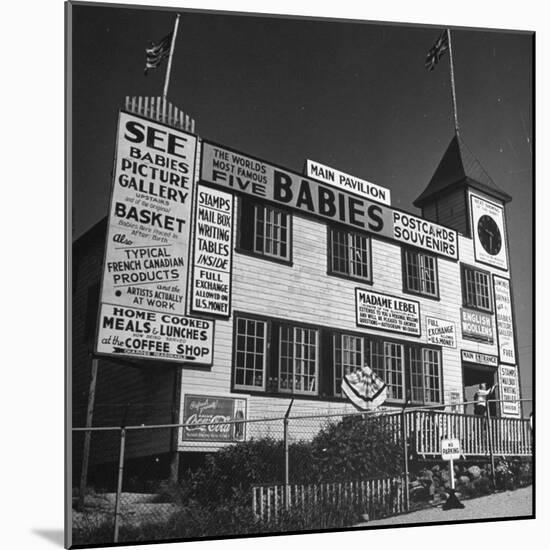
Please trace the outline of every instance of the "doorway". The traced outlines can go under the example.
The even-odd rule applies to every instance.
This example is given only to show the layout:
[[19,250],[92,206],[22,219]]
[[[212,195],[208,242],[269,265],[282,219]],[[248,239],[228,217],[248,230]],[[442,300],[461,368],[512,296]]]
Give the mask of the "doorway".
[[[463,383],[464,401],[469,402],[473,401],[475,394],[479,388],[479,384],[485,383],[488,389],[497,384],[497,369],[483,365],[463,363],[462,367],[463,373]],[[496,416],[498,410],[497,403],[493,402],[489,404],[489,411],[491,416]],[[469,404],[464,407],[465,414],[474,414],[474,404]],[[498,395],[496,388],[495,392],[488,398],[493,399]]]

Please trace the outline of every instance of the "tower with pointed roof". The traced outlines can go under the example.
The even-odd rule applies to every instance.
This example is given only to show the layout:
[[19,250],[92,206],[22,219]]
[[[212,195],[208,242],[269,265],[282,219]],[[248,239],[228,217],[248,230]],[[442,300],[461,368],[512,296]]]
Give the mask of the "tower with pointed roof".
[[498,204],[503,205],[511,201],[511,197],[498,187],[457,132],[452,139],[428,185],[413,203],[417,207],[421,209],[424,218],[450,227],[467,236],[471,236],[469,198],[469,190],[475,190],[496,200]]

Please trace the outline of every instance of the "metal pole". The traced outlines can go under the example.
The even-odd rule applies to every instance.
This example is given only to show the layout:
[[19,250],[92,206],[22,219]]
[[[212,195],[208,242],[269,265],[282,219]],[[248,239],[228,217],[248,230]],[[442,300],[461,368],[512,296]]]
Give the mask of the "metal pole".
[[455,486],[454,465],[454,462],[452,458],[449,461],[450,478],[451,484],[451,488],[454,492]]
[[408,399],[402,410],[402,419],[401,423],[404,460],[405,487],[405,491],[404,495],[405,499],[405,509],[408,510],[409,508],[409,468],[408,445],[407,441],[408,431],[407,427],[408,421],[405,411],[408,401]]
[[115,508],[114,527],[113,542],[116,543],[118,542],[120,518],[120,510],[122,486],[123,481],[124,465],[125,442],[126,430],[123,426],[121,429],[120,446],[119,456],[118,475]]
[[451,84],[452,98],[453,112],[454,120],[455,132],[458,137],[459,134],[459,128],[457,112],[457,105],[455,85],[454,71],[453,56],[452,52],[451,35],[450,29],[447,29],[447,33],[449,49],[450,69]]
[[487,399],[486,410],[486,417],[487,429],[486,431],[488,443],[488,447],[490,455],[491,467],[491,473],[493,488],[496,488],[495,477],[495,466],[493,450],[492,431],[491,420],[489,408],[489,402]]
[[165,79],[163,94],[163,104],[165,104],[167,97],[169,83],[173,56],[176,38],[178,29],[180,14],[178,14],[175,21],[173,34],[171,44]]
[[[172,439],[172,455],[170,463],[170,480],[174,483],[178,481],[179,473],[180,454],[178,451],[178,438],[180,427],[173,428]],[[175,425],[179,423],[179,418],[181,403],[182,367],[177,366],[175,369],[175,383],[172,414],[172,421]]]
[[[84,432],[84,439],[82,465],[79,491],[78,510],[83,510],[88,470],[91,439],[91,429]],[[93,413],[94,409],[98,367],[98,359],[92,357],[91,376],[88,399],[86,422],[86,428],[91,428],[93,421]]]
[[284,434],[283,432],[284,440],[284,506],[285,510],[288,510],[289,504],[289,454],[288,435],[289,415],[293,404],[294,398],[292,398],[284,418],[283,421]]

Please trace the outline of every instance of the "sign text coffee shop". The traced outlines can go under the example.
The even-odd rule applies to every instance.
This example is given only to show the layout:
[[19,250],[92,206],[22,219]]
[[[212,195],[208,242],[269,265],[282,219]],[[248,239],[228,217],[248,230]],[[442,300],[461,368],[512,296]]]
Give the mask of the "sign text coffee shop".
[[[419,187],[415,215],[392,205],[392,190],[308,158],[302,173],[197,135],[188,126],[141,114],[129,99],[118,119],[109,215],[75,242],[74,302],[75,370],[74,401],[78,412],[85,410],[91,358],[98,360],[96,403],[126,404],[127,423],[183,423],[176,440],[166,436],[129,451],[142,456],[172,452],[205,452],[261,434],[266,424],[235,424],[208,429],[207,422],[284,416],[292,397],[294,414],[338,413],[355,410],[341,393],[342,376],[366,364],[388,384],[387,408],[431,406],[450,411],[460,395],[467,402],[481,382],[497,388],[491,414],[506,417],[521,417],[519,376],[505,206],[512,198],[499,189],[457,136],[451,140],[430,181]],[[97,406],[94,423],[101,426],[102,407]],[[103,422],[122,422],[123,406],[119,418],[103,418]],[[471,415],[473,408],[468,405],[459,411]]]

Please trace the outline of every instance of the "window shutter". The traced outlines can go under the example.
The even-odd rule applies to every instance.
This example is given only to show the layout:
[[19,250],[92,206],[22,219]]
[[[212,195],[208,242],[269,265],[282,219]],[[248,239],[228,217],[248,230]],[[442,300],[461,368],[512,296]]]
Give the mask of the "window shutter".
[[267,373],[266,388],[267,392],[274,392],[279,390],[279,383],[278,379],[279,375],[279,353],[280,331],[280,323],[272,322],[268,323],[269,339],[268,338],[269,348],[266,359],[267,361],[267,367],[266,371]]
[[249,198],[242,197],[239,202],[240,211],[239,222],[239,245],[243,250],[253,251],[254,227],[254,204]]
[[333,343],[333,334],[330,330],[319,330],[319,391],[321,396],[334,396],[334,366]]

